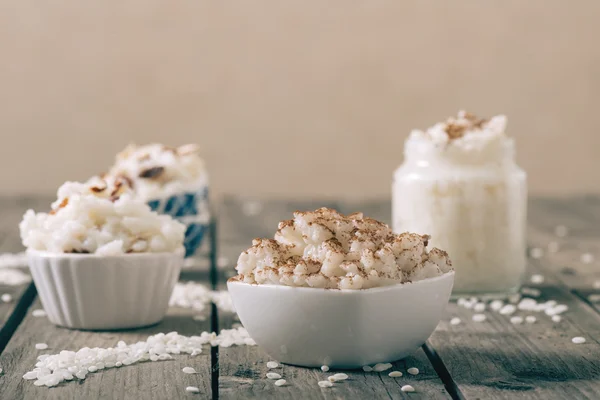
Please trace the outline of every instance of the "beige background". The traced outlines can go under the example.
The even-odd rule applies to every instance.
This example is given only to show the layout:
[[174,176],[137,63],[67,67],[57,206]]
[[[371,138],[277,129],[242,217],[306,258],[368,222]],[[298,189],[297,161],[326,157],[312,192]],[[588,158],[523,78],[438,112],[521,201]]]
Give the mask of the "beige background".
[[388,194],[392,171],[402,160],[402,142],[412,127],[426,127],[463,107],[483,115],[502,112],[508,114],[510,133],[518,139],[519,162],[530,174],[531,192],[559,194],[600,191],[598,151],[600,144],[600,2],[594,0],[402,1],[225,1],[181,0],[79,1],[0,0],[0,182],[3,194],[50,193],[65,179],[83,179],[108,167],[114,154],[129,142],[160,141],[174,145],[198,141],[211,170],[215,191],[250,195],[375,197]]

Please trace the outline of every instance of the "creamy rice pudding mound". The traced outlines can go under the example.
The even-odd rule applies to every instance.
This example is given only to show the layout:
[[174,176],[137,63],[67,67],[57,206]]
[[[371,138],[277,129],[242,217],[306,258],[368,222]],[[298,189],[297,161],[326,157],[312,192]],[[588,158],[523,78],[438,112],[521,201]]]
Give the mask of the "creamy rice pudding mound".
[[57,194],[58,199],[52,204],[50,213],[35,213],[32,209],[26,212],[20,226],[21,237],[24,245],[30,249],[55,253],[93,253],[97,255],[117,255],[146,252],[159,253],[166,252],[170,253],[183,252],[185,226],[166,215],[160,215],[152,211],[145,202],[135,197],[126,181],[122,179],[116,179],[111,184],[96,177],[87,183],[67,182],[60,187]]
[[364,289],[421,280],[441,275],[453,269],[446,252],[436,248],[427,251],[429,236],[410,233],[394,234],[388,225],[373,219],[364,217],[362,213],[343,215],[332,209],[321,208],[313,212],[294,212],[294,219],[280,222],[274,239],[254,239],[252,247],[240,254],[236,268],[238,275],[232,279],[252,284],[267,284],[334,289]]
[[137,196],[145,200],[163,198],[185,192],[192,192],[208,185],[208,176],[203,159],[198,154],[198,145],[190,144],[174,148],[158,144],[139,146],[131,144],[117,155],[115,164],[104,177],[108,180],[123,178],[135,191]]

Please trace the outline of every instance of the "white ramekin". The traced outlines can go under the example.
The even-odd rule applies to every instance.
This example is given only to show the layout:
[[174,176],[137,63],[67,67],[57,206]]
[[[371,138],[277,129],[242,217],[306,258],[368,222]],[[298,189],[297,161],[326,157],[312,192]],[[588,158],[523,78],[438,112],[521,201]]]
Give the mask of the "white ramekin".
[[172,253],[140,253],[117,256],[98,256],[91,254],[59,254],[28,250],[28,260],[34,282],[42,303],[50,321],[57,325],[71,328],[96,330],[134,328],[153,324],[162,320],[167,310],[169,299],[180,272],[184,255]]
[[437,326],[448,303],[454,280],[454,270],[441,276],[414,282],[362,290],[339,290],[271,285],[254,285],[232,280],[228,281],[228,286],[237,314],[250,335],[272,358],[287,364],[311,367],[326,365],[337,368],[356,368],[383,362],[392,362],[408,356],[424,343]]

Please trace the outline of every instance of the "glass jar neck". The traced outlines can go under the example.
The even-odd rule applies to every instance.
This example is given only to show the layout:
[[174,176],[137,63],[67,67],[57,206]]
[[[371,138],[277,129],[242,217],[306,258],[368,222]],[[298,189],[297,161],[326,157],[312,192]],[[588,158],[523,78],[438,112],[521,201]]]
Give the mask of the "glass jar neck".
[[404,153],[405,161],[409,163],[424,163],[431,164],[435,163],[444,164],[477,166],[494,165],[515,161],[515,148],[513,139],[504,137],[500,137],[496,140],[489,140],[485,142],[470,144],[465,144],[457,145],[452,142],[440,145],[427,140],[407,140],[404,147]]

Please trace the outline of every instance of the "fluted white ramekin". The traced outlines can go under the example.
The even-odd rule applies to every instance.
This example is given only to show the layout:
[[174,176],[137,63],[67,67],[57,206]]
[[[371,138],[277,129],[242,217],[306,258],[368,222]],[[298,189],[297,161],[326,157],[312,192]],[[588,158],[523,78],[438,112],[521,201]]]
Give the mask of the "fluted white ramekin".
[[98,256],[91,254],[60,254],[28,250],[28,260],[34,282],[42,303],[50,321],[57,325],[70,328],[95,330],[132,328],[150,325],[162,320],[167,311],[169,299],[180,272],[183,261],[183,254],[167,253],[140,253],[117,256]]

